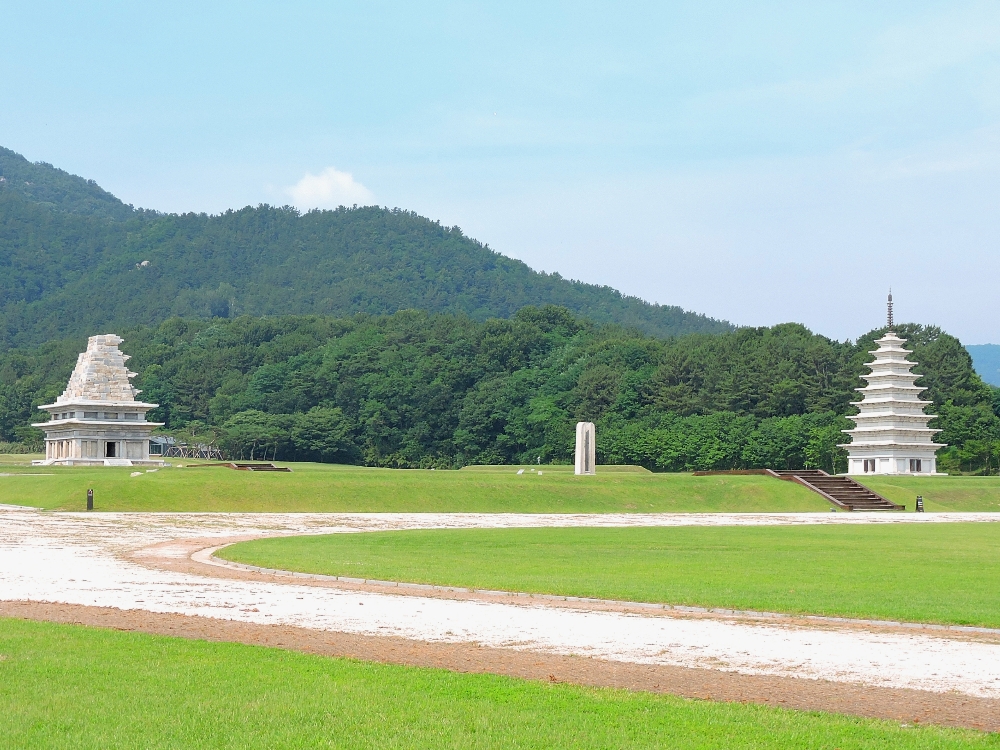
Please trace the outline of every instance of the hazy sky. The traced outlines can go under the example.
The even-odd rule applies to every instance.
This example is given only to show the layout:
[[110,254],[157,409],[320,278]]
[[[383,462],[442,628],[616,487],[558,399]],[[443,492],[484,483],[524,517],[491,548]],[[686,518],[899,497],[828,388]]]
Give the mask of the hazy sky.
[[95,180],[128,203],[162,210],[214,212],[264,202],[308,207],[374,203],[411,209],[452,226],[529,265],[751,326],[797,320],[833,338],[853,338],[883,322],[886,287],[893,286],[898,319],[941,325],[968,343],[1000,342],[996,288],[1000,256],[1000,3],[920,2],[460,3],[53,3],[0,2],[0,145]]

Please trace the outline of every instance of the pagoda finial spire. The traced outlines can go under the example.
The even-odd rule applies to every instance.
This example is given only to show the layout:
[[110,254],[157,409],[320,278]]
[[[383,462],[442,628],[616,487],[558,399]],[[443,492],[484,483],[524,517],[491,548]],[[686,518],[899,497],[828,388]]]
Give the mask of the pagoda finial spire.
[[893,308],[893,300],[891,291],[891,287],[888,294],[887,309],[887,327],[888,331],[892,331],[894,329]]

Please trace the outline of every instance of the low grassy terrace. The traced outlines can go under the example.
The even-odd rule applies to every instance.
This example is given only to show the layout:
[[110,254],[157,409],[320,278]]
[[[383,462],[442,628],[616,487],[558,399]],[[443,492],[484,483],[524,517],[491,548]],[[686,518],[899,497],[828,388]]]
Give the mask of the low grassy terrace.
[[371,579],[645,602],[1000,628],[1000,523],[746,527],[570,528],[402,531],[265,539],[228,546],[216,554],[224,559],[269,568]]
[[0,619],[0,733],[5,747],[30,748],[482,748],[709,748],[778,748],[801,747],[854,749],[897,748],[1000,748],[998,736],[964,730],[917,726],[813,712],[798,712],[757,705],[688,700],[669,696],[533,682],[491,675],[466,674],[328,658],[255,646],[187,640],[75,626]]
[[[31,455],[0,455],[0,502],[57,510],[82,510],[88,488],[94,489],[98,511],[385,512],[516,512],[539,513],[677,512],[825,512],[831,507],[824,499],[798,485],[764,476],[719,475],[696,477],[690,474],[655,474],[638,467],[600,466],[595,477],[575,477],[570,466],[518,467],[514,466],[468,467],[460,471],[401,470],[304,463],[289,464],[292,473],[258,473],[237,471],[178,458],[173,466],[132,478],[133,468],[30,467]],[[913,511],[916,494],[923,494],[927,511],[1000,511],[1000,477],[955,477],[891,478],[866,478],[869,487]]]
[[171,467],[133,477],[131,468],[30,467],[21,456],[0,466],[0,502],[58,510],[83,510],[88,487],[94,489],[96,511],[372,512],[515,512],[536,513],[826,511],[830,505],[819,496],[797,485],[760,476],[725,476],[695,477],[689,474],[654,474],[637,467],[602,467],[597,477],[576,477],[569,466],[515,467],[472,467],[459,471],[402,470],[305,463],[289,464],[292,473],[248,472],[178,460],[185,468]]

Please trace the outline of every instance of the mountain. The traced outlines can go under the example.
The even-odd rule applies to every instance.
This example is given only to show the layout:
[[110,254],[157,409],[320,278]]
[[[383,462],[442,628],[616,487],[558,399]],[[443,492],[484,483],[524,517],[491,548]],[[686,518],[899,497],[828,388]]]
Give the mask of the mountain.
[[51,208],[70,213],[121,219],[128,218],[133,212],[132,207],[126,205],[110,193],[99,187],[96,182],[72,175],[47,163],[32,163],[13,151],[0,147],[0,191],[16,194],[26,199]]
[[0,148],[0,347],[29,345],[59,337],[135,325],[153,325],[174,316],[199,318],[315,314],[343,316],[358,313],[387,314],[406,309],[467,315],[475,320],[510,316],[526,305],[557,304],[600,323],[617,323],[658,337],[731,331],[732,325],[671,306],[654,305],[604,286],[586,284],[539,272],[464,235],[458,227],[449,228],[405,210],[369,207],[300,213],[294,209],[262,205],[218,214],[167,214],[131,208],[92,182],[42,163],[32,163],[11,151]]
[[1000,345],[994,344],[985,344],[981,345],[965,345],[972,358],[975,370],[984,381],[994,386],[1000,387]]

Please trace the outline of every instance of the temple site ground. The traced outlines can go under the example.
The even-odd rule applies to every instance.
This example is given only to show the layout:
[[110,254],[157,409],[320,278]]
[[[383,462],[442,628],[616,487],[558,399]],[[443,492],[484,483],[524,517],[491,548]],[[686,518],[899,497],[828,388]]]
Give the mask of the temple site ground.
[[[398,472],[412,477],[419,510],[446,507],[448,487],[470,496],[502,498],[501,513],[407,512],[264,513],[260,512],[100,512],[101,506],[157,508],[148,498],[192,510],[199,485],[207,506],[250,504],[258,511],[269,487],[322,483],[323,470],[306,467],[289,475],[264,477],[218,468],[165,469],[138,477],[115,469],[29,468],[12,465],[0,485],[0,609],[2,617],[70,623],[212,641],[227,641],[388,663],[684,696],[1000,732],[1000,628],[729,610],[485,591],[451,586],[398,586],[396,581],[292,575],[229,562],[214,553],[227,544],[267,537],[429,529],[739,527],[804,529],[917,524],[922,528],[1000,523],[998,512],[964,512],[851,514],[810,507],[808,512],[781,512],[814,500],[789,483],[775,481],[772,512],[638,512],[627,504],[714,510],[738,500],[743,486],[751,508],[765,508],[768,486],[755,477],[660,478],[643,473],[611,476],[574,496],[574,478],[554,471],[541,477],[483,472]],[[393,475],[332,468],[325,478],[354,497],[364,493],[353,477],[372,477],[368,490],[393,493],[357,505],[406,506],[405,489]],[[965,479],[970,509],[987,511],[997,491],[994,483],[968,478],[929,478],[940,490],[941,504],[960,505],[955,482]],[[99,485],[97,513],[40,510],[75,503],[86,483]],[[301,507],[304,500],[278,493],[277,505]],[[638,487],[631,497],[621,497],[623,476]],[[324,504],[342,512],[343,496]],[[546,505],[571,512],[536,512]],[[702,488],[684,499],[677,490]],[[925,491],[933,508],[934,491]]]

